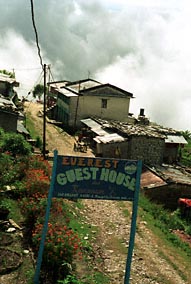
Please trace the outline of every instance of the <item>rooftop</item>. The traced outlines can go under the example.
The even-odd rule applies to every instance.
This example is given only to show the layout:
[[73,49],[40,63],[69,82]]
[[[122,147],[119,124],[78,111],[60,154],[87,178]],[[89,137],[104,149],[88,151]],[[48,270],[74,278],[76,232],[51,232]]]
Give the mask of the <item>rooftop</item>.
[[5,74],[0,73],[0,82],[7,82],[11,84],[14,84],[15,87],[19,87],[19,82],[17,82],[15,78],[11,78],[11,77]]
[[153,188],[166,185],[170,183],[181,184],[191,185],[191,172],[186,168],[182,166],[168,165],[164,164],[161,166],[156,166],[151,168],[147,167],[147,170],[144,171],[141,176],[141,187],[148,188]]
[[[116,132],[117,132],[126,136],[143,136],[154,137],[163,139],[167,139],[168,144],[173,138],[173,143],[180,143],[187,144],[186,140],[182,137],[180,132],[171,128],[167,128],[156,124],[151,123],[148,125],[144,125],[136,123],[134,124],[130,123],[111,120],[110,121],[101,119],[99,118],[93,118],[95,121],[101,125],[103,129],[108,128],[106,129],[111,129]],[[180,138],[174,138],[176,137],[174,136],[178,137]]]

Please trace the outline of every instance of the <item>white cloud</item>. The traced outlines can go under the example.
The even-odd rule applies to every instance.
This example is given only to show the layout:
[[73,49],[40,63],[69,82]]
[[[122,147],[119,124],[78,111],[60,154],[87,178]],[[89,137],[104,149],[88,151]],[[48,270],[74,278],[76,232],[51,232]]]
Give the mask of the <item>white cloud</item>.
[[[147,116],[159,123],[177,128],[191,129],[190,112],[188,106],[191,102],[190,96],[191,90],[190,80],[191,62],[191,41],[190,37],[191,29],[191,20],[190,16],[191,8],[190,2],[186,0],[160,0],[156,1],[142,0],[64,0],[47,0],[45,6],[43,1],[34,1],[35,17],[43,60],[47,64],[51,63],[54,79],[68,79],[75,80],[87,77],[89,70],[93,78],[109,82],[132,92],[136,98],[131,102],[131,110],[137,114],[140,108],[144,108]],[[30,5],[24,0],[17,1],[13,0],[0,0],[1,7],[0,30],[0,69],[25,68],[40,67],[36,46],[34,42],[35,38],[31,20]],[[31,84],[36,82],[38,70],[33,74],[29,72],[16,72],[18,79]]]
[[33,88],[36,81],[40,76],[42,69],[39,63],[39,59],[37,55],[37,50],[35,44],[31,42],[27,42],[21,35],[12,30],[7,30],[6,33],[0,35],[0,69],[4,69],[12,72],[14,71],[16,75],[16,79],[20,82],[20,86],[19,91],[20,96],[26,96],[29,91]]

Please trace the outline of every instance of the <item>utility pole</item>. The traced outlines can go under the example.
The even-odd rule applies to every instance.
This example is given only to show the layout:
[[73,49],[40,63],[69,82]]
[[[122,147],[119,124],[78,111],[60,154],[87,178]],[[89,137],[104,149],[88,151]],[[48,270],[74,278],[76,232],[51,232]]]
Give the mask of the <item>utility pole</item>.
[[43,107],[44,105],[43,110],[43,158],[46,159],[46,64],[44,64],[44,102]]

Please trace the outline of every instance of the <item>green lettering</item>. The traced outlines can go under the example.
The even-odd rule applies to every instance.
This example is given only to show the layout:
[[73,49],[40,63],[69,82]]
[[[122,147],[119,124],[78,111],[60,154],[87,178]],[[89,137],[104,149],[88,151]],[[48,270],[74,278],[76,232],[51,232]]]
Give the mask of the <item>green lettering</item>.
[[125,182],[124,180],[123,186],[124,186],[128,188],[129,186],[129,184],[130,176],[126,175],[125,178]]
[[116,181],[117,173],[116,171],[112,170],[111,170],[109,174],[109,182],[114,183]]
[[75,171],[76,176],[76,180],[79,181],[83,180],[82,171],[82,169],[80,168],[76,168]]
[[92,173],[92,180],[96,180],[97,178],[97,171],[100,169],[93,167],[91,167],[90,170]]
[[67,177],[68,182],[73,183],[71,182],[75,182],[76,178],[74,170],[69,170],[65,172],[65,173]]
[[123,182],[125,178],[125,174],[120,172],[119,172],[117,176],[116,183],[117,185],[121,185]]
[[102,167],[100,178],[100,180],[103,180],[107,182],[108,181],[109,173],[109,169],[103,168]]
[[60,185],[65,185],[67,183],[67,179],[64,173],[59,173],[57,176],[57,183]]
[[89,168],[85,167],[87,168],[83,168],[82,171],[84,175],[84,180],[89,180],[91,177],[91,173],[89,172]]

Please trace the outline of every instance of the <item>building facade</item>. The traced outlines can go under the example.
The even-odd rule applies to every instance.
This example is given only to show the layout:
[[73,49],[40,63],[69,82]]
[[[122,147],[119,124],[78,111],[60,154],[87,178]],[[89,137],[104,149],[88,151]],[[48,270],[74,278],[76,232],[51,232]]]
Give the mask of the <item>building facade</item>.
[[56,93],[57,95],[56,111],[55,118],[63,123],[67,126],[78,128],[81,124],[81,120],[90,116],[97,116],[103,119],[116,119],[122,121],[128,121],[133,120],[129,112],[130,103],[130,99],[133,98],[133,94],[110,84],[101,84],[100,82],[90,79],[85,80],[70,82],[66,81],[60,82],[55,82],[49,83],[51,92]]

